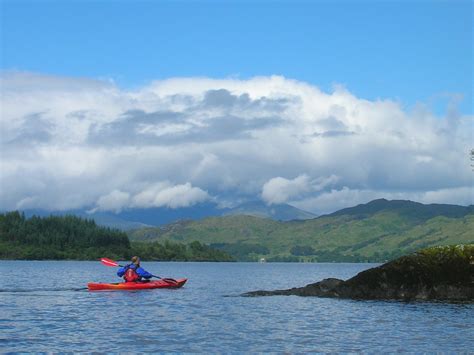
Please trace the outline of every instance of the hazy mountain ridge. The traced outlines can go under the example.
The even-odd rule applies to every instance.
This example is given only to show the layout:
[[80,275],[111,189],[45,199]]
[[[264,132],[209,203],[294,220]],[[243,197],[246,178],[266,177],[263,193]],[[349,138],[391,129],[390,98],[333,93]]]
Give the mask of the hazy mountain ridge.
[[[351,261],[361,261],[365,260],[382,261],[429,246],[474,242],[474,206],[441,205],[426,205],[409,201],[389,201],[381,199],[309,220],[282,222],[251,216],[228,216],[207,218],[200,221],[192,221],[180,222],[158,228],[144,228],[130,233],[131,238],[137,240],[165,240],[186,241],[195,240],[218,247],[243,260],[255,260],[262,257],[272,260]],[[238,254],[244,247],[250,251],[244,256]]]
[[316,217],[316,215],[287,204],[276,204],[268,205],[260,201],[251,201],[253,202],[248,202],[226,211],[222,214],[223,216],[232,215],[246,215],[265,218],[282,221],[301,220],[311,219]]
[[146,227],[160,226],[174,223],[178,221],[191,220],[199,220],[208,217],[230,215],[246,215],[285,221],[292,220],[301,220],[317,217],[311,213],[286,204],[268,205],[260,201],[252,201],[237,206],[233,208],[219,208],[215,203],[203,203],[188,207],[175,209],[167,208],[127,209],[117,212],[89,212],[83,209],[78,210],[56,211],[48,211],[39,209],[27,210],[24,211],[26,216],[30,217],[34,215],[45,217],[52,215],[58,216],[69,215],[73,215],[88,219],[92,219],[99,225],[124,230],[128,230]]

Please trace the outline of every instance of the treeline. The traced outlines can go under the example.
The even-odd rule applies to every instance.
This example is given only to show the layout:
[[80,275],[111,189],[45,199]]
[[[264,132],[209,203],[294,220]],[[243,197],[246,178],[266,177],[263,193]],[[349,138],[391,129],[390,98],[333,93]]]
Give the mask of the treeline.
[[226,253],[230,255],[240,261],[258,261],[262,255],[266,256],[271,251],[266,247],[260,244],[244,243],[239,242],[237,243],[216,243],[210,244],[210,247],[217,249]]
[[347,249],[343,247],[336,248],[332,250],[316,250],[309,246],[296,246],[291,249],[291,255],[284,258],[286,260],[269,259],[269,261],[280,261],[327,262],[349,262],[353,263],[368,262],[385,262],[396,258],[406,254],[399,250],[391,252],[387,251],[381,252],[376,252],[370,256],[365,256],[356,252],[348,253],[349,252],[343,253]]
[[189,261],[235,261],[235,259],[225,252],[211,247],[196,241],[186,244],[168,241],[164,241],[163,243],[155,242],[132,242],[132,248],[134,255],[140,255],[141,259],[146,260]]
[[131,244],[126,234],[121,231],[97,225],[94,220],[84,219],[74,216],[51,216],[43,218],[35,216],[27,219],[23,213],[15,212],[0,214],[0,259],[51,260],[71,259],[76,260],[95,260],[101,257],[126,260],[135,255],[140,255],[143,260],[204,261],[229,261],[234,260],[227,253],[209,247],[198,242],[193,242],[187,245],[173,242],[135,243]]
[[97,226],[95,221],[74,216],[51,216],[44,218],[34,216],[27,219],[23,213],[14,212],[0,214],[0,258],[7,259],[96,259],[106,254],[110,257],[120,257],[128,254],[131,248],[130,243],[126,234],[117,230]]
[[348,253],[344,251],[349,248],[343,247],[336,248],[332,250],[317,250],[310,246],[303,246],[299,245],[293,246],[290,250],[290,254],[278,255],[271,255],[269,249],[261,244],[236,242],[238,243],[216,243],[210,244],[210,247],[221,250],[230,255],[239,261],[259,261],[263,256],[267,262],[360,262],[383,262],[405,255],[402,251],[398,250],[391,252],[376,252],[371,256],[365,256],[356,252]]

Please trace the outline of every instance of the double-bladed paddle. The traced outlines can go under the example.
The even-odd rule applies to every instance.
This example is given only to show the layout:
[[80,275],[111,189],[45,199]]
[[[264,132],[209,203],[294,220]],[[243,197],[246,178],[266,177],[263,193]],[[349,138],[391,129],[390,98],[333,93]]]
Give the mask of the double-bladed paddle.
[[[101,258],[100,260],[103,265],[111,267],[122,267],[124,266],[119,264],[115,261],[107,258]],[[169,278],[162,278],[158,276],[154,275],[151,276],[166,281],[174,283],[178,283],[177,282],[175,279]]]
[[119,264],[115,261],[107,258],[101,258],[100,260],[102,264],[106,265],[104,266],[117,267],[123,267],[123,266]]

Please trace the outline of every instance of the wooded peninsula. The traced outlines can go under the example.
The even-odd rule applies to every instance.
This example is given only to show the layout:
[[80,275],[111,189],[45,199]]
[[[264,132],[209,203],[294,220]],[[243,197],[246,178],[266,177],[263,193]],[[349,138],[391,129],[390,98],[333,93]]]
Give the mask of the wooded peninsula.
[[234,259],[223,251],[214,249],[200,242],[180,243],[170,241],[145,243],[146,242],[131,242],[124,232],[106,227],[98,226],[94,220],[84,219],[74,216],[62,216],[36,217],[26,218],[24,214],[16,211],[0,214],[0,259],[33,260],[96,260],[102,257],[107,257],[120,260],[128,260],[134,255],[139,255],[143,260],[178,261],[233,261]]

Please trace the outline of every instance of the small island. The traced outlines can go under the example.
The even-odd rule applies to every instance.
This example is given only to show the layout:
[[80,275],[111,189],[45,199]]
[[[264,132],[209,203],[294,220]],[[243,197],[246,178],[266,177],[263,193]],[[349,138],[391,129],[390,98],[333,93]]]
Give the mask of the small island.
[[401,257],[378,267],[366,270],[346,281],[330,278],[302,287],[283,290],[265,291],[255,291],[246,293],[242,296],[256,296],[289,295],[325,297],[364,300],[402,300],[406,301],[419,300],[458,302],[474,302],[474,244],[467,245],[442,246],[425,249],[410,255]]

